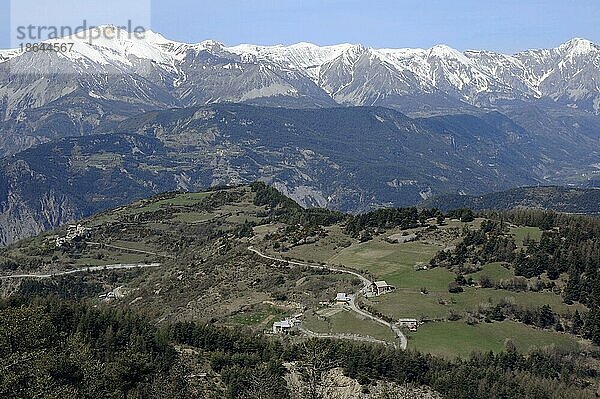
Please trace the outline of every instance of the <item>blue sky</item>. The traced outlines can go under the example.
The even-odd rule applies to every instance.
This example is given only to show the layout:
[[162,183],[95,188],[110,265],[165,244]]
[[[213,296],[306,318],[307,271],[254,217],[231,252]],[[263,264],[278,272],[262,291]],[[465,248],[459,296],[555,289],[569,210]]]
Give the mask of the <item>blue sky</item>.
[[[174,40],[195,42],[211,38],[230,45],[242,43],[273,44],[287,44],[307,40],[321,45],[345,42],[360,43],[375,47],[429,47],[435,44],[443,43],[459,49],[482,48],[510,53],[527,48],[552,47],[574,37],[583,37],[600,43],[600,0],[592,0],[386,0],[230,0],[206,1],[199,0],[145,0],[152,2],[151,14],[151,28]],[[0,47],[8,48],[9,0],[0,0]],[[90,14],[88,5],[107,2],[79,0],[80,6],[61,11],[64,18],[75,21],[83,17],[77,13]],[[67,0],[44,1],[38,0],[39,7],[32,7],[31,15],[46,15],[50,4]],[[105,7],[106,10],[121,11],[114,7]],[[120,0],[121,5],[135,0]]]

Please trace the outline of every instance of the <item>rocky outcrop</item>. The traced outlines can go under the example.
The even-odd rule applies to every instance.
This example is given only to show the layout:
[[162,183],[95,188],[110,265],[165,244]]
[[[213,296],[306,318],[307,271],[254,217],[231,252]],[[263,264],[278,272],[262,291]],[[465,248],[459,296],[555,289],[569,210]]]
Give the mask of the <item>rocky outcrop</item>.
[[28,200],[18,193],[11,190],[8,194],[6,201],[2,201],[0,213],[0,245],[8,245],[23,238],[30,237],[47,230],[55,228],[69,221],[75,220],[81,217],[81,211],[76,211],[76,205],[72,203],[66,195],[57,194],[52,190],[46,193],[39,199]]
[[[428,387],[419,387],[407,385],[401,385],[380,381],[373,385],[363,386],[355,380],[344,375],[342,369],[338,368],[334,368],[324,373],[318,384],[316,385],[319,397],[325,399],[398,399],[402,398],[421,399],[441,399],[442,396]],[[307,397],[307,393],[311,390],[308,383],[301,376],[296,363],[285,364],[288,370],[286,378],[293,399],[303,399]]]

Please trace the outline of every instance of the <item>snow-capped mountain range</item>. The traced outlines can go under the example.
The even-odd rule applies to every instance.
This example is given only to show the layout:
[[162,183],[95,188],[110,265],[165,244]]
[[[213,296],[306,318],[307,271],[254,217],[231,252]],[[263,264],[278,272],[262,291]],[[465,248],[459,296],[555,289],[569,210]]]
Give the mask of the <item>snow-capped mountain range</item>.
[[574,39],[554,49],[534,50],[508,55],[485,51],[458,51],[442,44],[428,49],[378,49],[352,44],[325,46],[303,43],[286,46],[239,45],[231,47],[209,40],[194,44],[175,42],[149,30],[140,38],[112,26],[103,26],[75,36],[44,42],[50,44],[69,44],[69,52],[0,50],[0,144],[1,154],[7,155],[54,138],[89,133],[102,123],[122,120],[145,111],[226,102],[297,108],[315,108],[338,106],[384,106],[412,115],[470,113],[527,103],[593,115],[600,113],[600,46],[583,39]]
[[441,45],[428,49],[375,49],[353,44],[322,46],[306,43],[283,46],[238,45],[231,48],[212,40],[193,44],[174,42],[152,31],[139,38],[107,25],[77,36],[46,42],[62,51],[0,50],[0,245],[81,216],[163,191],[197,190],[210,185],[231,184],[261,180],[273,183],[302,204],[360,211],[387,205],[405,206],[443,192],[475,194],[522,185],[549,184],[600,186],[600,47],[584,39],[574,39],[554,49],[534,50],[508,55],[485,51],[460,51]]
[[[35,76],[8,83],[4,67],[1,95],[8,99],[7,114],[22,108],[24,98],[29,96],[21,85],[27,83],[40,87],[37,76],[57,72],[67,75],[93,75],[73,83],[73,76],[41,85],[52,92],[28,101],[27,107],[43,105],[77,90],[86,90],[90,97],[110,100],[125,99],[134,103],[162,103],[166,105],[194,105],[224,101],[247,101],[271,103],[272,97],[284,97],[289,105],[307,106],[348,105],[380,105],[403,108],[403,97],[414,95],[432,97],[447,104],[457,100],[475,106],[489,106],[503,100],[534,100],[543,99],[600,113],[600,46],[583,39],[574,39],[553,49],[531,50],[509,55],[486,51],[471,51],[461,52],[444,45],[435,46],[429,49],[378,49],[349,44],[320,47],[309,43],[300,43],[289,46],[240,45],[229,47],[214,41],[188,44],[171,41],[156,33],[149,31],[141,38],[131,36],[110,26],[95,28],[111,32],[99,39],[87,40],[93,33],[49,41],[49,43],[74,43],[70,51],[50,54],[46,52],[28,53],[16,50],[0,51],[0,65],[10,64],[13,70]],[[99,78],[97,74],[116,74],[125,73],[120,79],[130,83],[131,93],[116,94],[106,79]],[[52,90],[51,85],[60,85],[60,90]],[[120,36],[112,40],[105,37]]]

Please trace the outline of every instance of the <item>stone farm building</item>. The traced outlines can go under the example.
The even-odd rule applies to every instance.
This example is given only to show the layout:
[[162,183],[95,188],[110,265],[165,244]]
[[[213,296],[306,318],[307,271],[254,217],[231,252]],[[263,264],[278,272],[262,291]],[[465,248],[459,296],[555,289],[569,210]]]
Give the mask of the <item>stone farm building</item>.
[[276,334],[285,334],[297,331],[301,323],[299,319],[295,318],[287,319],[273,323],[272,332]]
[[371,291],[374,296],[377,296],[385,294],[395,290],[396,288],[393,286],[384,281],[377,281],[373,283],[371,287]]

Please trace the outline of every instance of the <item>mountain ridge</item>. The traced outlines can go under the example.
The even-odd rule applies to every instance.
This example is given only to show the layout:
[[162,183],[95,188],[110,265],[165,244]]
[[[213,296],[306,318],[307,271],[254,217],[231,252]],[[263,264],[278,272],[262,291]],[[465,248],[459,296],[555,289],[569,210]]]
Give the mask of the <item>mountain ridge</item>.
[[[95,28],[104,31],[104,36],[91,30],[80,36],[49,40],[45,43],[72,43],[74,48],[65,52],[2,50],[0,58],[0,96],[4,98],[3,119],[25,118],[23,111],[46,106],[76,91],[82,91],[90,102],[119,101],[134,104],[150,109],[193,106],[216,102],[241,102],[298,107],[324,107],[344,105],[367,106],[377,105],[391,107],[403,112],[428,111],[417,97],[425,96],[432,107],[429,111],[463,110],[469,107],[499,107],[499,102],[548,100],[562,106],[576,107],[592,113],[600,113],[600,92],[596,86],[594,76],[600,75],[600,46],[584,39],[573,39],[553,49],[529,50],[509,55],[489,51],[471,50],[461,52],[443,44],[427,49],[378,49],[356,44],[320,46],[309,43],[299,43],[288,46],[263,46],[246,44],[228,47],[212,39],[193,44],[173,41],[149,30],[143,38],[127,37],[128,33],[111,26]],[[120,84],[117,88],[101,76],[117,76]],[[50,78],[43,84],[39,77],[58,73],[64,79]]]
[[11,155],[37,144],[63,137],[89,134],[107,122],[117,122],[147,111],[229,102],[263,106],[298,108],[326,108],[344,106],[380,106],[394,109],[413,117],[465,113],[474,114],[494,110],[505,113],[525,105],[538,106],[551,113],[593,117],[600,125],[600,92],[595,77],[600,75],[600,47],[585,39],[574,39],[553,49],[529,50],[512,55],[472,50],[461,52],[442,44],[428,49],[377,49],[355,44],[324,46],[302,43],[285,46],[238,45],[228,47],[214,40],[190,44],[173,41],[151,30],[140,39],[110,26],[96,28],[107,31],[100,39],[91,40],[100,32],[88,31],[76,38],[54,39],[46,42],[52,44],[73,43],[73,49],[65,52],[6,50],[0,51],[0,155]]
[[587,189],[572,187],[548,186],[538,186],[534,187],[519,187],[504,191],[474,196],[468,195],[447,194],[434,197],[422,202],[420,206],[438,208],[444,211],[465,208],[476,210],[507,210],[515,208],[525,208],[543,210],[549,210],[566,213],[592,215],[600,215],[600,189],[594,188]]

